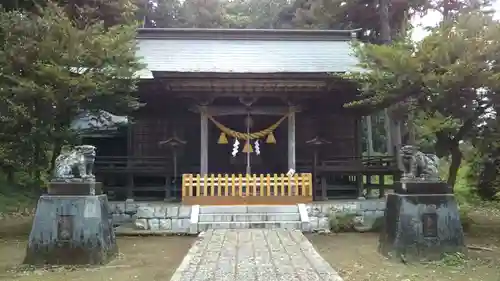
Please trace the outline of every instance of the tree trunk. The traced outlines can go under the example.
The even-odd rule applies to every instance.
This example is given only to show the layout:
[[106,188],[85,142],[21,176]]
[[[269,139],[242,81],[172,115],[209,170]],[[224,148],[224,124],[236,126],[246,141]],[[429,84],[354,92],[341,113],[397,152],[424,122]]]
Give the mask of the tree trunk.
[[453,189],[456,182],[459,167],[460,167],[462,159],[462,152],[460,151],[459,144],[457,141],[452,141],[450,142],[451,162],[449,167],[449,171],[447,183],[448,183]]
[[62,143],[60,140],[56,140],[53,145],[52,154],[50,163],[49,170],[47,171],[49,175],[51,175],[55,167],[56,158],[58,157],[61,152],[62,148]]
[[389,8],[389,1],[391,0],[379,0],[379,6],[380,34],[380,40],[381,44],[390,44],[391,42],[391,29],[390,25]]
[[33,175],[35,182],[36,185],[40,184],[42,181],[41,173],[43,165],[42,160],[43,159],[42,155],[43,151],[42,152],[42,147],[39,140],[35,139],[34,145],[33,170]]

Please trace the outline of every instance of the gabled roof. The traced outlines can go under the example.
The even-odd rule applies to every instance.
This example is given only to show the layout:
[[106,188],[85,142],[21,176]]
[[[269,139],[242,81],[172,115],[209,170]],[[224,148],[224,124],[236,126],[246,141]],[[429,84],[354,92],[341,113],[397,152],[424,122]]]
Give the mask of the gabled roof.
[[316,73],[345,72],[354,69],[357,64],[357,60],[352,54],[351,41],[357,37],[360,30],[278,30],[234,29],[183,29],[145,28],[140,30],[137,37],[139,47],[138,54],[147,66],[147,70],[140,74],[142,78],[153,78],[155,72],[201,73]]

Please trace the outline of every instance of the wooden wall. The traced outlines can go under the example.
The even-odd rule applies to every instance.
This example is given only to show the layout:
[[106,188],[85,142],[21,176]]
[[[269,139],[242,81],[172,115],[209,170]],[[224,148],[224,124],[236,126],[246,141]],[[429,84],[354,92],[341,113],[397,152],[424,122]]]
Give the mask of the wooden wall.
[[332,143],[320,147],[320,160],[326,160],[338,157],[351,157],[356,156],[356,146],[357,142],[355,137],[356,129],[356,117],[348,114],[330,114],[318,116],[298,113],[296,117],[296,156],[297,160],[308,161],[312,156],[311,147],[307,146],[306,142],[319,135],[324,139]]
[[[168,148],[159,146],[159,142],[169,139],[175,134],[188,143],[178,154],[178,166],[181,173],[187,172],[194,173],[199,172],[200,160],[200,115],[188,110],[189,106],[194,105],[194,101],[161,100],[156,97],[151,97],[146,106],[133,115],[131,155],[139,157],[165,157],[171,162],[172,154]],[[333,108],[329,106],[322,105],[322,100],[314,101],[319,106],[324,106],[319,110],[315,110],[316,105],[312,103],[309,110],[296,113],[296,161],[310,161],[312,157],[312,148],[305,143],[318,135],[332,143],[321,148],[320,160],[327,160],[337,157],[351,157],[356,156],[356,117],[339,107]],[[285,120],[274,133],[278,144],[267,144],[262,140],[262,153],[260,158],[252,154],[253,172],[259,173],[267,171],[271,173],[281,173],[287,171],[287,123]],[[216,143],[221,132],[209,120],[209,173],[225,173],[223,172],[245,173],[245,159],[235,159],[230,156],[234,139],[230,139],[230,144],[221,145]],[[244,116],[222,116],[215,118],[225,125],[239,131],[244,131]],[[255,127],[252,131],[262,130],[278,120],[279,116],[254,116]],[[244,155],[241,151],[245,143],[241,142],[240,147],[240,158]]]

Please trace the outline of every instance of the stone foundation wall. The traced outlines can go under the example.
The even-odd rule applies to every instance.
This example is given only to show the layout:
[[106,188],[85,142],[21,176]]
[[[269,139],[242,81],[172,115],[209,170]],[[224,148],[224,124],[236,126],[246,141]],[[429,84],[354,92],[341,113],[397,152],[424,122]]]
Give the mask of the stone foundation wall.
[[367,231],[372,228],[376,220],[381,218],[384,216],[385,204],[385,199],[371,199],[369,200],[343,200],[313,203],[306,206],[309,217],[310,225],[310,229],[307,231],[320,231],[329,230],[329,217],[333,215],[354,215],[354,223],[357,227],[356,230],[363,231]]
[[[154,202],[142,202],[127,201],[123,202],[109,202],[114,225],[134,224],[135,229],[154,232],[154,231],[178,233],[191,233],[195,231],[196,225],[191,226],[190,222],[191,206],[186,206],[176,203]],[[309,232],[329,230],[329,217],[333,215],[354,215],[354,220],[358,231],[366,231],[373,227],[376,220],[383,217],[385,208],[385,199],[370,199],[368,200],[340,200],[307,204],[306,207],[310,222],[304,231]]]
[[127,201],[123,202],[109,202],[112,219],[114,225],[126,225],[130,224],[134,229],[143,230],[154,232],[190,233],[190,226],[191,206],[184,206],[180,204],[176,204],[161,202],[142,202]]

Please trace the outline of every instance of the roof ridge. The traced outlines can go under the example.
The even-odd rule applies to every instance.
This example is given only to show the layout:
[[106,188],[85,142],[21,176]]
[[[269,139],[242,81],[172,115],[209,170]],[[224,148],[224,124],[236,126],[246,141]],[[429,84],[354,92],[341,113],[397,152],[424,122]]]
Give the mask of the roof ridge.
[[218,29],[214,28],[139,28],[137,38],[140,39],[187,39],[185,40],[196,39],[225,40],[297,40],[304,41],[313,40],[317,41],[330,40],[339,40],[346,41],[358,38],[362,29],[342,30],[324,30],[302,29],[232,29],[222,28]]

